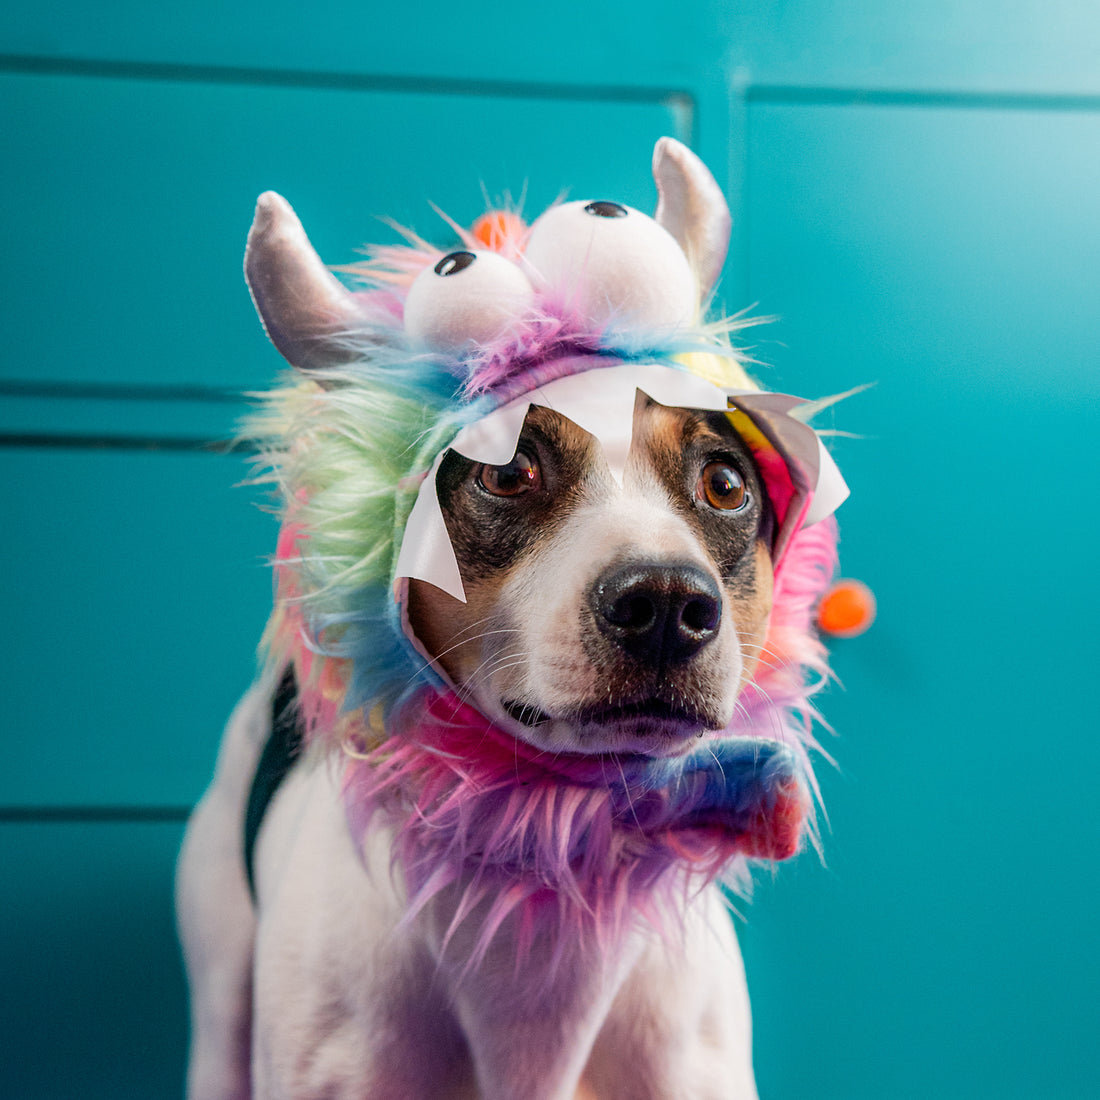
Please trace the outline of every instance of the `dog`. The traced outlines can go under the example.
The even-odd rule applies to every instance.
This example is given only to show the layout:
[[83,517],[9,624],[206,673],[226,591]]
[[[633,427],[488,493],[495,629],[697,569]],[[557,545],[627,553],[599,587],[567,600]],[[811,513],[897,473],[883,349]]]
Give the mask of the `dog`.
[[809,617],[836,564],[834,510],[847,491],[798,399],[757,389],[728,342],[729,329],[699,323],[726,254],[730,216],[717,183],[689,149],[664,137],[653,154],[659,201],[654,219],[613,201],[560,203],[527,227],[513,212],[489,212],[446,254],[409,234],[409,246],[377,250],[349,289],[321,264],[291,208],[276,194],[261,195],[246,254],[246,277],[268,336],[296,370],[254,426],[284,503],[265,667],[230,719],[212,783],[188,826],[178,872],[178,915],[192,997],[190,1100],[342,1098],[534,1100],[754,1098],[749,997],[725,895],[745,885],[749,861],[787,859],[813,835],[812,690],[827,669]]

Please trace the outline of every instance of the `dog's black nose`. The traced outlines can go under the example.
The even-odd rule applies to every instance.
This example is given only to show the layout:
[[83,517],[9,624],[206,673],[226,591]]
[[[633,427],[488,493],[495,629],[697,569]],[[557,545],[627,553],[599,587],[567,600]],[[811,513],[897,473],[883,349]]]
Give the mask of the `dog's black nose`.
[[655,664],[672,664],[685,662],[718,634],[721,617],[721,594],[716,581],[700,568],[689,564],[633,564],[610,569],[597,578],[590,590],[590,603],[598,629],[620,648],[634,657]]

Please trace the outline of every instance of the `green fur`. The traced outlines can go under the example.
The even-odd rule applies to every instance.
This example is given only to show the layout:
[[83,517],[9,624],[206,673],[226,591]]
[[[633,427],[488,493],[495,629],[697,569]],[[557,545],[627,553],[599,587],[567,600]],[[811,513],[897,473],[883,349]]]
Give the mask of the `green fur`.
[[[299,541],[300,557],[282,563],[296,575],[294,598],[310,620],[354,613],[357,594],[376,585],[389,587],[398,541],[416,496],[418,475],[424,474],[461,425],[446,413],[451,402],[431,399],[423,390],[398,391],[388,378],[383,385],[358,373],[354,379],[324,379],[325,385],[295,376],[265,397],[263,409],[249,420],[245,431],[260,443],[258,482],[278,485],[282,502],[282,520],[300,526],[306,534]],[[339,628],[325,637],[329,643],[339,641]]]

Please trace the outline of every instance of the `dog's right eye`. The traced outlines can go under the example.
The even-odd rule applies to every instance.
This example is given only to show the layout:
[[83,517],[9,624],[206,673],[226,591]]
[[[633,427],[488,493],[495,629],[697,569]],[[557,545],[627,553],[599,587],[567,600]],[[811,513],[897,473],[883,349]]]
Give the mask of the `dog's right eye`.
[[495,496],[513,497],[541,487],[541,472],[537,460],[523,451],[518,451],[510,463],[501,466],[481,465],[477,475],[478,484],[489,493]]

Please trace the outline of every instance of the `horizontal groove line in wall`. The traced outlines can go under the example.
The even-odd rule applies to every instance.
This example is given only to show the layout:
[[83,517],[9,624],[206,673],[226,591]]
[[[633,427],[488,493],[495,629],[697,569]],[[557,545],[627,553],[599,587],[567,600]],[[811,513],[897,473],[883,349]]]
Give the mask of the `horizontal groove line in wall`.
[[246,442],[199,438],[173,437],[149,437],[118,435],[103,435],[48,433],[0,433],[0,448],[29,448],[77,450],[160,451],[229,454],[252,449]]
[[787,85],[748,84],[742,94],[749,104],[863,106],[902,106],[973,109],[1053,111],[1100,111],[1100,94],[1076,94],[1009,92],[868,89]]
[[192,806],[68,806],[6,807],[0,806],[0,824],[29,823],[67,823],[184,822],[190,815]]
[[548,82],[315,71],[158,62],[137,62],[25,55],[0,54],[0,71],[42,75],[65,75],[193,82],[449,94],[476,96],[504,96],[527,98],[580,100],[597,99],[630,102],[661,102],[672,98],[694,106],[694,95],[681,88],[622,85],[562,84]]
[[0,397],[86,399],[112,401],[181,401],[218,404],[241,404],[250,396],[242,391],[199,385],[166,385],[133,383],[97,383],[9,379],[0,381]]

